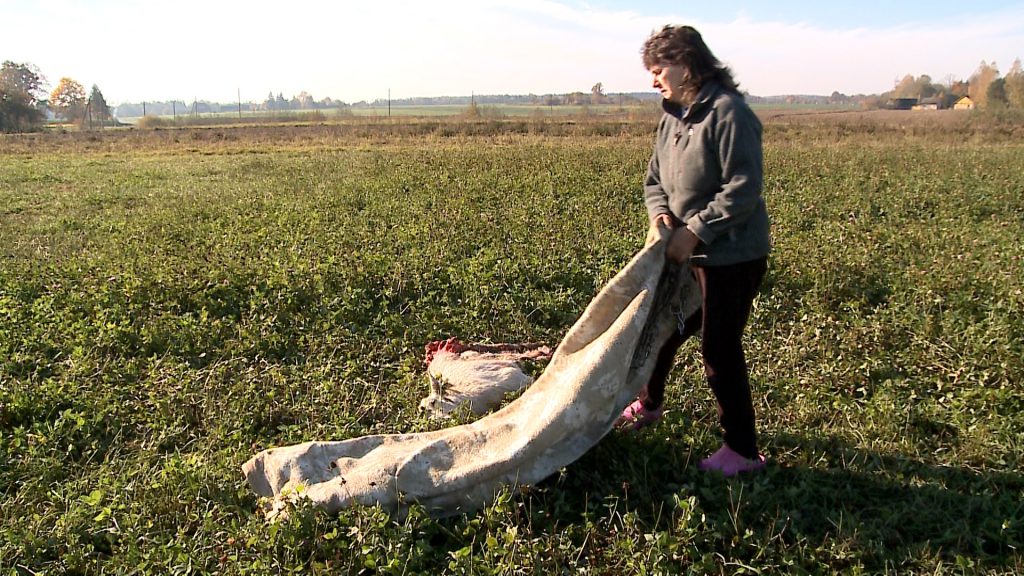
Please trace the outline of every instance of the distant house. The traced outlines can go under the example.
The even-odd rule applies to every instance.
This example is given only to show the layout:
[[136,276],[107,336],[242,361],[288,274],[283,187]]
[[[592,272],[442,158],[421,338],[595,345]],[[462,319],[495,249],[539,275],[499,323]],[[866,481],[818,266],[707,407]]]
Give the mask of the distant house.
[[892,98],[887,101],[886,106],[887,109],[896,110],[910,110],[919,103],[917,98]]
[[938,110],[942,108],[942,102],[941,98],[934,97],[922,99],[911,108],[914,110]]
[[975,104],[973,100],[968,96],[964,96],[955,102],[953,108],[956,110],[970,110],[975,108]]

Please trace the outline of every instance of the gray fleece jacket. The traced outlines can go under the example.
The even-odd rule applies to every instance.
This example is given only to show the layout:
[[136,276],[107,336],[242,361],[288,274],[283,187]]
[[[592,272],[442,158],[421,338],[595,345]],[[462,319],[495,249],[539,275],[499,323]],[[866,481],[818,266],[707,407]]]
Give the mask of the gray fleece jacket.
[[701,241],[691,258],[692,264],[714,266],[745,262],[766,256],[770,251],[769,219],[762,193],[763,172],[762,129],[760,121],[739,94],[726,90],[716,82],[710,82],[703,87],[693,104],[686,109],[667,101],[663,101],[664,114],[659,125],[655,147],[644,182],[646,207],[651,220],[662,214],[669,214],[686,225]]

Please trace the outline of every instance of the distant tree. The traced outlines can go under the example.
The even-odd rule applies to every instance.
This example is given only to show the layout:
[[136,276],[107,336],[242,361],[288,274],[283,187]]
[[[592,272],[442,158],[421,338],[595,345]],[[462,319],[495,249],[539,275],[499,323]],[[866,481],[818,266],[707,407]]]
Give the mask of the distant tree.
[[45,93],[42,87],[46,80],[32,64],[17,64],[11,61],[5,61],[0,68],[0,132],[21,132],[35,129],[45,118],[45,101],[40,98]]
[[587,102],[587,98],[584,93],[577,91],[565,95],[565,102],[570,105],[581,105]]
[[33,64],[18,64],[11,61],[5,61],[0,68],[0,87],[9,92],[21,92],[28,96],[28,104],[34,106],[45,93],[43,86],[47,81]]
[[983,60],[976,71],[968,80],[969,88],[968,94],[975,103],[980,107],[985,107],[987,102],[987,93],[989,85],[999,76],[999,72],[994,61],[990,65]]
[[1005,79],[1001,78],[997,78],[990,83],[986,91],[985,106],[990,109],[994,109],[1005,108],[1008,104],[1005,86]]
[[949,86],[949,93],[958,98],[958,99],[969,95],[969,84],[967,81],[959,80],[951,80]]
[[885,98],[880,95],[867,95],[860,99],[860,106],[864,109],[869,110],[873,110],[882,108],[885,102]]
[[1005,84],[1005,91],[1007,102],[1011,107],[1019,109],[1024,109],[1024,72],[1020,58],[1017,58],[1004,78]]
[[112,115],[111,110],[98,86],[93,84],[88,101],[88,111],[92,115],[92,119],[102,125],[109,123],[112,119]]
[[0,131],[5,133],[30,131],[37,127],[44,117],[43,112],[38,108],[29,104],[23,93],[10,92],[5,88],[0,87]]
[[913,92],[915,96],[921,99],[930,98],[936,95],[943,88],[939,85],[933,84],[931,77],[927,74],[923,74],[914,82]]
[[894,87],[890,97],[895,98],[906,98],[917,97],[914,93],[916,83],[915,79],[912,75],[908,74],[901,79]]
[[957,100],[958,100],[963,96],[958,96],[949,91],[948,87],[943,87],[942,91],[936,96],[939,100],[941,108],[947,109],[953,107]]
[[301,91],[298,96],[294,97],[298,108],[303,109],[310,109],[315,107],[314,105],[315,101],[311,95],[305,91]]
[[605,97],[603,85],[601,82],[597,82],[591,89],[591,97],[590,102],[595,105],[600,104],[604,102],[606,97]]
[[838,91],[834,91],[830,96],[828,100],[830,104],[842,104],[846,103],[850,100],[849,96],[843,94]]
[[480,108],[476,103],[475,99],[472,99],[466,109],[462,112],[462,116],[466,118],[473,119],[477,119],[481,117],[482,113]]
[[914,98],[921,99],[934,97],[945,91],[943,86],[933,82],[932,78],[928,74],[923,74],[916,78],[912,75],[905,75],[896,85],[893,90],[889,95],[892,98]]
[[63,77],[50,95],[50,105],[56,114],[68,121],[75,122],[82,119],[85,111],[86,99],[85,91],[82,85],[71,78]]

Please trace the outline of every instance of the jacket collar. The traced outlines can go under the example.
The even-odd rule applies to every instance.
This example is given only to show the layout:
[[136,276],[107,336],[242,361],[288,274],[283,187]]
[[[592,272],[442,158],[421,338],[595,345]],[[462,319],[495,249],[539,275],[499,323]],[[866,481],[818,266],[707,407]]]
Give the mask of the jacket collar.
[[676,103],[663,99],[662,103],[662,107],[665,112],[673,116],[682,120],[690,120],[697,116],[701,115],[711,104],[715,97],[721,89],[721,85],[716,81],[709,81],[703,85],[695,100],[689,107],[685,108]]

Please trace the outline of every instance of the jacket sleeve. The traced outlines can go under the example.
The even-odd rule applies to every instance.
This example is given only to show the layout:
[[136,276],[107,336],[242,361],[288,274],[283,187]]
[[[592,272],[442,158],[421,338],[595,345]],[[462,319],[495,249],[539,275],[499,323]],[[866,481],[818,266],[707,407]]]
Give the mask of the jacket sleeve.
[[763,169],[762,130],[761,123],[751,110],[744,105],[732,105],[722,110],[716,126],[715,137],[716,151],[721,169],[721,187],[705,208],[686,221],[687,226],[707,246],[731,228],[741,224],[753,214],[762,203]]
[[662,214],[672,214],[669,205],[668,196],[663,187],[661,180],[658,154],[664,125],[664,118],[659,126],[655,147],[648,165],[647,173],[644,182],[644,198],[650,222]]

